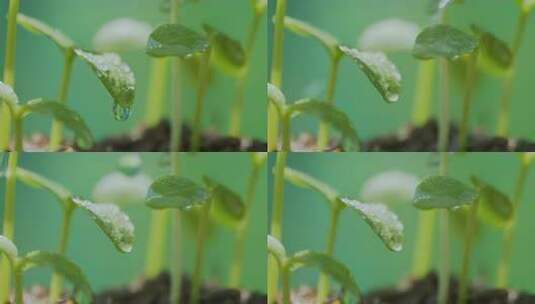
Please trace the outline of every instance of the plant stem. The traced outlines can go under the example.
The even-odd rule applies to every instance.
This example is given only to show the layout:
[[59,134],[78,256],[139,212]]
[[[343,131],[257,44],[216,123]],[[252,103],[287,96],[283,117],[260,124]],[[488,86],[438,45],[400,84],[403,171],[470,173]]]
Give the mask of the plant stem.
[[[181,298],[182,276],[182,265],[181,242],[181,235],[182,231],[181,226],[181,214],[179,210],[174,213],[172,224],[173,222],[173,230],[172,239],[173,249],[171,265],[171,281],[170,304],[180,304]],[[180,175],[180,152],[171,152],[171,170],[174,175]]]
[[518,20],[513,43],[511,51],[512,51],[513,61],[510,74],[505,79],[503,85],[503,92],[501,100],[499,117],[498,122],[498,131],[497,129],[498,136],[505,137],[508,135],[509,127],[509,119],[511,99],[512,99],[516,69],[516,63],[519,50],[522,44],[530,12],[528,12],[521,10]]
[[291,135],[290,137],[291,132],[290,125],[291,115],[288,113],[283,113],[281,118],[280,119],[281,128],[282,136],[282,144],[281,151],[288,152],[292,151],[291,150]]
[[[283,304],[291,304],[290,287],[290,270],[287,266],[283,266],[281,270],[282,270],[281,277],[283,288]],[[274,303],[272,302],[271,302],[269,303]]]
[[[182,117],[182,103],[180,91],[181,84],[180,65],[180,59],[174,57],[171,61],[171,76],[172,98],[173,102],[171,107],[172,109],[171,126],[172,124],[170,147],[170,151],[175,152],[179,152],[181,147]],[[177,23],[179,18],[180,0],[171,0],[170,23]]]
[[[331,105],[334,105],[335,101],[335,95],[337,78],[341,56],[339,54],[331,56],[331,64],[329,77],[327,89],[326,102]],[[320,122],[317,145],[319,150],[324,150],[328,147],[329,141],[329,127],[325,122]]]
[[[450,262],[449,225],[449,212],[446,208],[445,210],[440,210],[440,226],[441,248],[441,262],[439,272],[439,282],[437,304],[447,304],[448,300],[450,280]],[[440,175],[447,176],[448,174],[448,152],[440,152],[441,159],[440,166]]]
[[[68,94],[71,81],[72,70],[75,57],[74,51],[71,49],[65,51],[64,58],[64,66],[58,99],[59,103],[66,104],[68,99]],[[63,123],[54,119],[52,126],[50,134],[49,151],[57,151],[60,147],[63,140]]]
[[23,146],[23,119],[18,113],[14,115],[13,120],[14,125],[15,141],[15,151],[18,152],[23,152],[24,147]]
[[163,270],[163,262],[165,257],[166,247],[166,239],[170,213],[169,211],[161,210],[156,210],[151,212],[150,234],[147,249],[147,254],[145,270],[145,277],[149,279],[157,276]]
[[191,151],[198,152],[200,148],[201,133],[202,125],[202,118],[205,100],[207,92],[208,85],[209,65],[211,51],[209,50],[202,55],[201,64],[199,72],[199,83],[197,91],[197,95],[196,108],[194,116],[193,125],[193,130],[191,144]]
[[475,79],[477,70],[476,67],[477,59],[478,55],[477,52],[470,56],[467,68],[465,91],[463,102],[463,108],[462,119],[460,128],[459,143],[460,151],[466,151],[467,139],[469,126],[470,107],[472,102],[474,90]]
[[529,164],[524,161],[521,164],[520,172],[517,179],[513,201],[514,207],[514,214],[510,225],[505,229],[502,247],[502,255],[498,265],[497,276],[497,288],[506,288],[508,284],[509,273],[511,257],[512,257],[514,234],[518,209],[522,199],[529,170]]
[[156,125],[161,121],[164,110],[164,101],[165,93],[167,90],[167,84],[168,60],[164,58],[156,58],[151,60],[151,69],[149,79],[149,85],[144,122],[147,127],[152,127]]
[[[18,304],[24,304],[24,299],[23,295],[24,291],[23,281],[22,274],[22,270],[17,270],[13,273],[15,273],[14,277],[15,281],[15,303]],[[16,268],[15,264],[12,266]],[[7,301],[5,302],[1,302],[4,303],[8,303]]]
[[434,210],[425,211],[419,212],[419,221],[413,259],[413,266],[412,275],[416,278],[422,277],[428,273],[430,268],[432,253],[433,255],[433,235],[437,212]]
[[[282,218],[284,206],[284,170],[286,166],[288,153],[284,151],[277,153],[277,158],[275,168],[273,196],[273,210],[270,234],[275,238],[282,241]],[[268,260],[268,303],[271,304],[275,302],[278,292],[278,273],[277,262],[275,258],[270,256]]]
[[[15,202],[16,180],[16,172],[19,154],[17,151],[9,153],[8,167],[6,173],[6,184],[4,202],[4,217],[2,234],[7,238],[14,241],[15,225]],[[8,258],[0,258],[0,303],[6,303],[9,296],[11,276],[9,270],[11,267]]]
[[459,289],[458,304],[465,304],[467,300],[468,282],[469,273],[470,267],[470,261],[472,253],[474,240],[476,231],[478,207],[479,207],[479,198],[474,203],[474,204],[471,208],[470,213],[469,220],[467,224],[467,235],[465,235],[465,242],[464,247],[462,269],[459,281]]
[[422,126],[429,120],[431,111],[431,102],[432,98],[435,75],[436,64],[434,60],[429,60],[425,61],[421,61],[419,65],[417,82],[416,85],[416,91],[413,111],[412,116],[412,121],[415,126]]
[[[72,206],[66,206],[64,210],[63,220],[61,230],[60,246],[59,247],[58,254],[65,255],[67,249],[70,232],[71,221],[74,209]],[[49,299],[50,303],[56,303],[60,300],[61,294],[63,290],[63,276],[55,272],[52,277],[51,282],[49,294]]]
[[197,242],[197,253],[194,270],[192,278],[191,295],[190,300],[190,304],[199,304],[199,299],[201,280],[204,261],[207,226],[209,221],[210,203],[202,207],[200,220],[198,229]]
[[[15,69],[17,22],[17,16],[20,4],[20,0],[10,0],[9,3],[7,28],[6,43],[5,58],[4,65],[3,82],[8,85],[14,88],[15,84]],[[11,118],[11,114],[6,105],[0,105],[0,151],[5,151],[9,149]]]
[[[276,10],[273,43],[273,49],[272,66],[270,82],[278,88],[282,89],[283,75],[282,68],[283,70],[284,52],[284,18],[286,14],[287,6],[287,0],[277,0],[277,6]],[[276,107],[270,103],[268,107],[268,151],[273,151],[277,149],[278,129],[278,119]]]
[[441,113],[440,120],[439,133],[438,152],[445,152],[449,150],[450,119],[449,115],[450,107],[449,82],[449,66],[448,62],[444,59],[440,59],[441,75],[441,81],[442,85],[441,90],[442,95],[441,102]]
[[[338,222],[342,207],[338,205],[334,206],[331,212],[331,216],[328,236],[327,243],[326,254],[331,257],[333,256],[334,252],[337,232]],[[317,303],[320,304],[324,303],[328,296],[330,291],[329,281],[329,277],[325,273],[321,273],[318,284],[317,293]]]

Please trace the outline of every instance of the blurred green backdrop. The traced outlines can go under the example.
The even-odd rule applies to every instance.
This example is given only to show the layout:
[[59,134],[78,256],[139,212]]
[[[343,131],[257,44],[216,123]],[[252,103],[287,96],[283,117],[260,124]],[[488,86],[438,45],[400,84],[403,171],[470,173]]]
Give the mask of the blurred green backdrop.
[[[121,207],[131,218],[135,226],[136,239],[133,252],[129,254],[120,254],[94,223],[80,211],[76,212],[74,217],[68,254],[83,270],[96,291],[132,282],[144,272],[147,239],[149,231],[150,209],[141,204]],[[101,177],[115,169],[121,153],[88,153],[66,154],[55,153],[37,154],[26,153],[21,156],[20,167],[32,170],[64,185],[77,195],[90,199],[94,186]],[[58,245],[61,214],[59,205],[53,196],[18,183],[16,195],[16,223],[15,242],[22,254],[34,250],[55,250]],[[182,172],[186,176],[200,182],[203,175],[207,175],[224,183],[242,196],[245,192],[246,183],[251,169],[250,153],[203,153],[194,155],[182,155]],[[265,246],[266,224],[266,174],[263,170],[257,188],[257,195],[253,206],[250,229],[246,243],[242,283],[243,287],[261,291],[266,289],[265,269],[266,253]],[[227,282],[229,263],[233,253],[234,236],[231,230],[220,226],[207,245],[207,261],[204,272],[207,279],[223,284]],[[144,172],[154,178],[168,173],[169,161],[167,154],[155,153],[147,153],[142,155],[144,162]],[[183,246],[185,253],[184,267],[189,271],[193,268],[195,241],[193,231],[186,226]],[[51,275],[48,270],[36,270],[28,273],[27,284],[44,283],[47,287]],[[0,196],[3,202],[5,187],[5,179],[0,179]],[[0,210],[0,217],[3,218],[3,206]],[[233,177],[229,179],[229,172],[233,172]]]
[[[388,251],[379,239],[356,213],[348,210],[342,213],[339,224],[339,230],[335,251],[336,257],[349,267],[361,286],[366,291],[377,288],[395,285],[408,276],[411,270],[414,245],[418,220],[418,211],[407,202],[391,205],[392,210],[398,214],[405,227],[404,248],[402,252],[396,253]],[[420,178],[438,173],[438,155],[429,153],[353,153],[335,154],[331,153],[299,154],[294,153],[289,156],[288,167],[302,171],[315,177],[330,185],[342,195],[358,199],[364,182],[369,178],[379,173],[389,170],[396,170],[413,174]],[[293,253],[306,249],[323,251],[326,245],[329,217],[330,213],[327,205],[317,193],[295,187],[286,183],[283,228],[283,242],[288,252]],[[520,165],[518,156],[513,153],[469,153],[452,155],[450,161],[450,175],[468,184],[470,175],[477,175],[511,197]],[[526,184],[526,191],[519,212],[518,224],[516,230],[510,282],[512,287],[535,293],[535,265],[532,261],[535,253],[534,238],[535,223],[532,219],[535,212],[535,168],[532,169]],[[483,225],[479,240],[475,244],[472,263],[472,278],[491,285],[495,283],[495,271],[501,252],[502,231]],[[455,273],[460,270],[462,254],[462,240],[457,230],[452,228],[452,266]],[[295,274],[293,281],[294,287],[306,284],[316,287],[317,273],[313,270],[302,270]],[[435,229],[435,245],[433,251],[433,263],[436,269],[438,256],[438,225]],[[276,161],[274,155],[270,155],[270,169]],[[272,176],[267,184],[272,193]],[[268,202],[271,209],[271,194]]]
[[[91,49],[92,37],[102,25],[111,20],[122,17],[130,17],[145,21],[154,26],[168,22],[168,15],[160,10],[161,1],[147,0],[118,0],[114,1],[98,0],[88,1],[74,0],[52,0],[48,1],[22,1],[20,12],[35,17],[61,30],[81,46]],[[133,116],[126,122],[113,121],[112,103],[107,93],[85,63],[79,60],[75,64],[69,100],[70,105],[76,110],[80,112],[96,138],[128,131],[143,119],[146,99],[149,68],[149,57],[142,52],[123,54],[125,60],[132,66],[137,80],[137,91]],[[16,90],[22,102],[39,96],[52,99],[58,95],[60,77],[63,66],[63,57],[55,45],[44,37],[31,34],[19,27],[16,68]],[[237,0],[220,1],[210,0],[184,6],[182,10],[183,23],[200,31],[203,23],[208,23],[241,41],[245,40],[252,15],[252,11],[249,1]],[[266,81],[266,26],[262,23],[253,57],[253,64],[247,89],[242,130],[246,136],[264,139],[266,135],[265,85]],[[228,117],[234,96],[234,80],[216,71],[216,77],[207,96],[204,126],[226,134],[228,130]],[[194,108],[195,90],[188,81],[183,87],[185,119],[190,122]],[[8,1],[1,1],[0,6],[0,14],[3,18],[0,25],[0,67],[3,71],[5,41],[5,18]],[[36,131],[49,132],[50,121],[35,116],[28,125],[28,131]]]
[[[364,74],[347,58],[343,60],[340,70],[336,96],[337,105],[348,114],[363,139],[393,132],[410,121],[418,63],[410,54],[394,54],[389,56],[399,68],[403,78],[402,83],[403,89],[400,101],[395,104],[386,104],[375,90]],[[342,43],[355,47],[359,36],[367,26],[387,18],[401,18],[423,26],[429,24],[430,18],[426,11],[428,0],[329,0],[309,0],[307,1],[288,1],[288,15],[306,21],[334,35]],[[328,56],[324,49],[317,41],[297,36],[287,31],[285,40],[284,77],[283,91],[291,101],[306,97],[317,97],[322,98],[325,94],[329,65]],[[510,136],[535,140],[535,125],[530,122],[535,111],[535,104],[533,100],[533,72],[535,68],[535,61],[529,56],[535,52],[535,15],[528,22],[524,44],[520,51],[517,75],[511,113]],[[505,41],[511,43],[517,20],[519,9],[515,1],[488,0],[472,0],[460,5],[452,5],[449,10],[450,23],[468,32],[470,24],[476,24],[495,34]],[[495,134],[498,108],[502,85],[499,79],[491,76],[483,75],[479,80],[473,103],[471,123],[487,133]],[[459,92],[459,82],[455,83],[452,98],[452,116],[455,121],[459,121],[461,110],[461,96]],[[296,131],[317,132],[317,123],[304,119],[296,124]],[[269,21],[268,42],[271,47],[273,25]],[[274,15],[275,1],[270,1],[269,13],[270,18]],[[438,102],[434,101],[433,106],[436,110]]]

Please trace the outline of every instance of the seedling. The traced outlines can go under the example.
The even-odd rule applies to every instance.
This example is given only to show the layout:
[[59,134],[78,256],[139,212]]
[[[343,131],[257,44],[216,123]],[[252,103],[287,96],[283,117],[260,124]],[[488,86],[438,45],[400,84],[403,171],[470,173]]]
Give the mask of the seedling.
[[311,99],[303,99],[291,104],[286,104],[286,98],[280,90],[272,84],[268,84],[268,98],[270,102],[275,108],[278,114],[280,125],[282,146],[281,151],[287,152],[291,150],[291,119],[303,114],[307,114],[311,116],[317,117],[323,122],[335,128],[342,133],[343,138],[347,138],[351,144],[350,150],[360,150],[360,141],[356,132],[346,114],[334,107],[334,105]]
[[[345,56],[350,57],[366,75],[381,95],[385,101],[390,103],[398,101],[400,97],[401,85],[401,76],[396,66],[381,52],[370,52],[362,51],[345,46],[338,42],[338,40],[329,34],[302,21],[285,16],[284,23],[286,28],[299,35],[313,38],[321,43],[326,49],[329,55],[330,61],[330,70],[327,88],[327,95],[325,98],[325,102],[330,105],[334,105],[335,99],[335,91],[339,66],[341,59]],[[324,150],[327,146],[329,142],[329,130],[327,125],[322,123],[318,135],[318,146],[320,150]]]
[[362,294],[358,285],[351,273],[344,264],[325,254],[306,250],[298,252],[291,256],[287,256],[285,248],[277,239],[268,234],[267,241],[267,246],[269,254],[277,261],[277,265],[282,278],[283,293],[282,304],[288,304],[292,303],[290,293],[290,283],[292,273],[301,268],[308,267],[318,268],[323,273],[327,274],[337,281],[348,291],[362,302]]
[[[331,214],[326,248],[325,253],[328,257],[332,257],[334,254],[338,225],[339,216],[344,209],[348,208],[357,212],[372,229],[383,242],[388,249],[395,252],[402,251],[403,233],[403,226],[396,214],[392,213],[385,205],[373,203],[362,203],[356,200],[340,196],[334,189],[320,181],[308,175],[286,167],[285,172],[285,178],[291,183],[299,187],[312,190],[318,193],[328,202]],[[324,303],[329,294],[329,281],[324,273],[319,278],[318,289],[317,303]]]

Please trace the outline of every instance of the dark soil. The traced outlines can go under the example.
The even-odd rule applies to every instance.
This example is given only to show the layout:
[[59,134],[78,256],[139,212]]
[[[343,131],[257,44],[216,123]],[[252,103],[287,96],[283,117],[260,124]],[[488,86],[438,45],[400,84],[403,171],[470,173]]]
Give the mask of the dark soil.
[[[142,281],[132,286],[124,288],[106,291],[96,296],[95,304],[169,304],[170,282],[170,277],[167,273],[163,273],[155,279]],[[225,289],[212,285],[206,285],[201,289],[200,304],[267,304],[267,295],[235,289]],[[189,303],[190,280],[185,277],[182,283],[182,288],[181,303]]]

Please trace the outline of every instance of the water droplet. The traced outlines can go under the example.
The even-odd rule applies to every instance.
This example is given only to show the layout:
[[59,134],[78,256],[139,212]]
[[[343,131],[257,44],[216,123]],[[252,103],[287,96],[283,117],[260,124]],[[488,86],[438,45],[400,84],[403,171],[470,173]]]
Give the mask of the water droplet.
[[114,118],[119,121],[125,121],[130,117],[131,113],[131,108],[127,107],[124,107],[118,104],[114,104],[113,109]]

